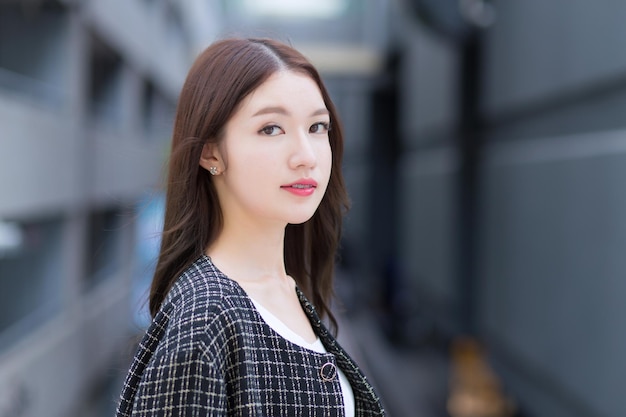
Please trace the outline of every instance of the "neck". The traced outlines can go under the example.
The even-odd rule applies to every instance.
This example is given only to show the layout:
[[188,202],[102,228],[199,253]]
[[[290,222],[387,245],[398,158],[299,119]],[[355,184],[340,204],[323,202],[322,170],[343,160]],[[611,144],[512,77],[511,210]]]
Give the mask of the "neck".
[[241,283],[251,283],[271,279],[284,279],[286,275],[284,260],[284,242],[285,226],[278,225],[264,226],[257,224],[230,224],[225,220],[224,227],[217,239],[206,251],[219,269],[232,279]]

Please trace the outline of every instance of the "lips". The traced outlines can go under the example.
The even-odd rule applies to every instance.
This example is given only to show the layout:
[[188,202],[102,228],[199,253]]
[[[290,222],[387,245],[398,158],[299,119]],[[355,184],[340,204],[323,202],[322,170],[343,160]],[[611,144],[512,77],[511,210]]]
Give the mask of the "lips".
[[291,193],[296,195],[305,197],[311,195],[315,190],[317,186],[317,182],[312,179],[301,179],[295,182],[281,186],[281,188]]
[[311,179],[302,179],[292,183],[281,186],[281,188],[289,188],[302,189],[315,188],[317,187],[317,183],[315,180]]

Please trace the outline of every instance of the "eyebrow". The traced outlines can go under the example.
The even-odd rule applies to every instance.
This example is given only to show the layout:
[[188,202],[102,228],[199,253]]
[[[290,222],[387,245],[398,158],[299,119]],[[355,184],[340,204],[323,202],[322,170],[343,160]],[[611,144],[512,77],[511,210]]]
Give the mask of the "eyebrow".
[[[254,117],[262,115],[273,114],[279,114],[288,116],[290,114],[284,107],[276,106],[269,106],[261,109],[256,112],[253,116]],[[324,108],[320,108],[312,113],[311,116],[325,115],[329,115],[328,109]]]

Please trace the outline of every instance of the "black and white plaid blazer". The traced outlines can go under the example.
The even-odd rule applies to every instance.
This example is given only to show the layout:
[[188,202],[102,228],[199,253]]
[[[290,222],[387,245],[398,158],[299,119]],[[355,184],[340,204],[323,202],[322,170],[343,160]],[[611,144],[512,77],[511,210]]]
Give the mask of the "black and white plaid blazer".
[[316,333],[326,348],[328,353],[318,353],[299,346],[285,339],[266,324],[242,288],[219,271],[207,256],[202,256],[185,271],[173,286],[140,344],[126,379],[117,412],[118,417],[143,416],[236,416],[241,417],[344,416],[343,399],[335,365],[344,372],[354,391],[356,417],[385,416],[381,401],[372,386],[355,363],[324,326],[311,303],[297,290],[300,301]]

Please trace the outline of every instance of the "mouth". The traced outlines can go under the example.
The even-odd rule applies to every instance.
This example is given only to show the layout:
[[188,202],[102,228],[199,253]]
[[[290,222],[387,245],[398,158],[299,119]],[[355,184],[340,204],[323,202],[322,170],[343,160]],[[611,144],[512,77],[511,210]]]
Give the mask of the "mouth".
[[311,179],[302,179],[292,183],[281,186],[281,189],[286,191],[296,196],[301,197],[306,197],[310,196],[314,194],[317,186],[317,182]]
[[287,188],[304,189],[315,188],[315,186],[308,184],[293,184],[288,186],[284,186],[281,188]]
[[317,182],[311,179],[302,179],[304,180],[299,180],[293,183],[281,186],[281,188],[303,189],[307,189],[316,188],[317,186]]

